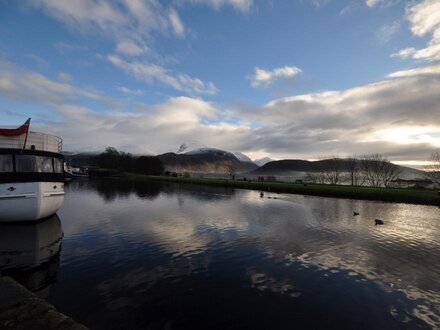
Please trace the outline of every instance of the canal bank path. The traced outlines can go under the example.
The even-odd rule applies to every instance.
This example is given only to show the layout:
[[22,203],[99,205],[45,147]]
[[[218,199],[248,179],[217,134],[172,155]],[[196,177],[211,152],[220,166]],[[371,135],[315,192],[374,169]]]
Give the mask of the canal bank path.
[[42,329],[49,330],[53,329],[70,330],[84,330],[89,329],[84,326],[74,321],[74,320],[59,312],[51,305],[18,283],[13,279],[9,277],[2,277],[0,274],[0,329]]

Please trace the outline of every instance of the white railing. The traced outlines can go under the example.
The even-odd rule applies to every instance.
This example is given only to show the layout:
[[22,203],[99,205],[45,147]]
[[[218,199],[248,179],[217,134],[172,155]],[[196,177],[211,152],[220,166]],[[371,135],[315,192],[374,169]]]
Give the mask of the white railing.
[[4,136],[0,135],[0,148],[24,149],[25,139],[26,141],[25,150],[29,150],[35,147],[35,150],[49,151],[52,152],[62,152],[62,139],[56,136],[45,134],[43,133],[30,131],[26,140],[26,133],[18,136]]

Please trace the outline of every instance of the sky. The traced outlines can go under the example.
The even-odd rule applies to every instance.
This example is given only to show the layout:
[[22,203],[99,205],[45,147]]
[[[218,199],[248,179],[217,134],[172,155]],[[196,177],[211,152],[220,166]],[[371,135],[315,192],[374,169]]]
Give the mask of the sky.
[[343,157],[380,153],[399,164],[420,165],[440,146],[440,0],[404,1],[400,0],[142,0],[0,0],[0,125],[19,125],[31,116],[31,129],[58,135],[64,139],[64,151],[100,151],[109,146],[134,154],[175,152],[185,143],[242,152],[252,158],[270,157],[274,159],[315,159],[333,156]]

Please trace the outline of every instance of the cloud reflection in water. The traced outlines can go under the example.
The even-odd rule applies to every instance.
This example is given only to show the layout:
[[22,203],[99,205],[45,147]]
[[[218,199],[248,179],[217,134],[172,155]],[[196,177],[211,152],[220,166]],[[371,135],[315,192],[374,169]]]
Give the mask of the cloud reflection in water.
[[[280,309],[265,311],[280,321],[301,316],[284,314],[284,307],[300,310],[304,318],[316,312],[306,307],[314,305],[337,325],[341,322],[356,324],[351,308],[363,308],[358,317],[374,323],[375,318],[383,319],[384,327],[404,323],[408,327],[439,327],[440,285],[437,280],[440,273],[439,210],[434,207],[325,198],[296,195],[272,195],[278,199],[259,198],[259,192],[208,187],[162,184],[137,189],[124,185],[121,192],[102,192],[116,186],[91,183],[83,187],[72,186],[61,213],[66,234],[63,266],[66,272],[73,272],[89,283],[88,300],[98,302],[103,306],[87,325],[98,326],[108,311],[121,311],[138,316],[144,310],[140,322],[175,322],[189,325],[200,312],[214,317],[215,309],[224,310],[230,304],[237,304],[237,309],[230,317],[238,317],[238,313],[261,313],[260,308],[270,301]],[[59,304],[63,304],[62,294],[72,291],[60,279],[59,292],[52,297]],[[385,219],[385,226],[374,226],[373,220],[378,217]],[[70,306],[70,310],[82,317],[78,307]],[[337,310],[323,310],[329,303]],[[148,198],[138,192],[153,192]],[[361,216],[352,217],[355,209]],[[81,204],[82,213],[75,212]],[[191,310],[190,304],[200,306]],[[230,325],[225,318],[223,326]],[[152,310],[145,314],[145,308]]]

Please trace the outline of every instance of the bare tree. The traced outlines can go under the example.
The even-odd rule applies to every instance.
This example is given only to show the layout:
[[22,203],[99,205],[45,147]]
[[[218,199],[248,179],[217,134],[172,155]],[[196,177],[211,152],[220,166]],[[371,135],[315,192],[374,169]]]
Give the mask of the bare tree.
[[348,179],[349,179],[352,186],[361,185],[364,183],[360,179],[360,161],[354,155],[354,157],[347,159],[346,158],[345,165],[346,163],[345,169],[348,175]]
[[314,171],[310,171],[306,173],[306,179],[314,183],[324,184],[326,183],[333,184],[337,184],[341,181],[343,169],[341,165],[342,163],[339,158],[334,156],[328,157],[321,157],[319,162],[315,163],[317,167],[316,167]]
[[324,172],[323,171],[319,171],[315,173],[317,181],[317,183],[321,184],[325,184],[326,182],[326,177]]
[[384,187],[389,187],[392,181],[396,179],[400,173],[400,171],[398,167],[390,162],[386,157],[380,154],[370,154],[362,157],[359,162],[361,172],[365,180],[370,186],[377,187],[386,186]]
[[307,172],[306,175],[306,180],[311,182],[314,183],[322,184],[326,183],[326,178],[323,171],[317,171],[313,172]]
[[383,185],[386,187],[391,187],[393,181],[396,180],[401,173],[401,169],[387,160],[386,159],[383,163],[383,172],[382,177]]
[[360,166],[362,174],[364,178],[368,185],[375,187],[379,187],[381,184],[381,167],[382,155],[378,154],[373,154],[369,155],[361,156],[360,162]]
[[324,176],[327,182],[331,184],[338,184],[340,181],[341,176],[342,172],[341,160],[337,157],[333,156],[330,158],[325,160],[326,164],[324,168]]
[[305,178],[308,181],[312,183],[317,183],[318,179],[317,181],[317,175],[316,177],[315,173],[311,172],[307,172]]
[[428,159],[428,163],[424,168],[426,177],[430,179],[436,186],[440,186],[440,150],[439,150],[432,153],[431,154]]

